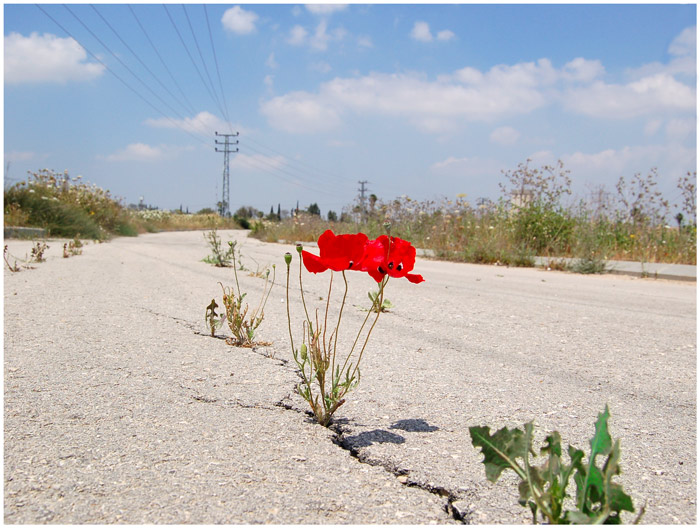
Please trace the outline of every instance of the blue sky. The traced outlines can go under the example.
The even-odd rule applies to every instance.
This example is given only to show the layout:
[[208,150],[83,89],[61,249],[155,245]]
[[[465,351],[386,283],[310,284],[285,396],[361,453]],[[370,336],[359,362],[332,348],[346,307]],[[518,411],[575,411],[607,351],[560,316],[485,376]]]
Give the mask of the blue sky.
[[26,172],[46,168],[81,176],[133,204],[139,200],[167,209],[182,206],[193,212],[221,200],[223,155],[214,151],[214,132],[240,132],[238,152],[230,156],[231,210],[248,204],[267,212],[271,206],[318,203],[323,213],[340,210],[356,198],[360,180],[366,180],[368,191],[387,201],[401,195],[423,200],[465,194],[472,203],[481,197],[498,198],[502,173],[531,158],[534,167],[562,160],[571,173],[575,193],[581,198],[602,185],[612,192],[618,179],[658,168],[660,188],[669,200],[678,202],[677,179],[696,168],[696,5],[507,5],[219,4],[115,5],[5,4],[4,9],[4,151],[8,182],[25,178]]

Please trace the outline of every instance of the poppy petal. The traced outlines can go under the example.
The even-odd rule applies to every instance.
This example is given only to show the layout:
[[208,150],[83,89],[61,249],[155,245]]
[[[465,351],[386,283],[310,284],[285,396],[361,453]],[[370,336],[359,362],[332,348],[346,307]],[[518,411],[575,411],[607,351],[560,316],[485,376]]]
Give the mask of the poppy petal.
[[314,273],[318,273],[326,271],[328,268],[321,260],[318,256],[312,254],[306,251],[302,251],[302,257],[304,265],[308,271]]
[[424,281],[425,279],[419,274],[412,274],[408,273],[410,274],[406,274],[406,278],[412,283],[418,284],[419,283]]

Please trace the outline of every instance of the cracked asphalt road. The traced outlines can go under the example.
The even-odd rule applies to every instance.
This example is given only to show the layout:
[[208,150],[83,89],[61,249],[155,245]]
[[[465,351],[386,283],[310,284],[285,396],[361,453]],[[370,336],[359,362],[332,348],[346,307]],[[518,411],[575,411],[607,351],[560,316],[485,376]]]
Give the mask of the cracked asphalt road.
[[[244,264],[249,268],[277,263],[277,283],[269,299],[259,337],[273,344],[255,349],[234,348],[207,335],[203,312],[213,297],[221,299],[220,283],[233,284],[233,272],[200,262],[210,251],[201,232],[159,233],[86,246],[82,255],[61,259],[62,241],[49,242],[48,261],[15,274],[4,269],[4,370],[5,476],[4,519],[6,523],[335,523],[370,524],[528,523],[531,515],[517,504],[516,478],[506,473],[495,485],[486,481],[480,453],[470,445],[468,426],[515,427],[534,419],[540,439],[556,428],[567,443],[587,450],[597,414],[609,403],[611,435],[622,439],[621,482],[638,507],[647,502],[643,524],[696,524],[696,284],[612,276],[594,276],[418,260],[416,270],[427,278],[420,286],[392,279],[385,294],[396,307],[380,318],[362,363],[362,382],[338,411],[335,431],[319,427],[307,416],[307,404],[292,391],[297,380],[288,341],[282,256],[291,246],[260,243],[240,231],[221,231],[222,238],[240,240]],[[340,343],[347,342],[365,314],[360,310],[375,283],[365,275],[352,274]],[[328,288],[328,274],[305,279],[306,299],[322,307]],[[264,281],[244,273],[238,277],[251,302],[259,299]],[[11,254],[21,257],[30,252],[31,242],[7,240]],[[301,308],[293,274],[290,309],[298,322]]]

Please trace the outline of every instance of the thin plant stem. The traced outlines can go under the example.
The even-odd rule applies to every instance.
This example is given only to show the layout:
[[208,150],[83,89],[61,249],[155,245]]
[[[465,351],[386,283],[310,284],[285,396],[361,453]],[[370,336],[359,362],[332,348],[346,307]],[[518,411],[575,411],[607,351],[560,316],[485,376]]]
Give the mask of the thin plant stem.
[[[377,314],[374,321],[367,334],[354,369],[352,377],[353,377],[357,371],[365,349],[367,345],[371,334],[378,320],[381,310],[377,309]],[[388,280],[388,274],[382,282],[378,304],[379,307],[383,302],[384,288]]]
[[[253,322],[257,316],[258,312],[262,310],[263,311],[270,294],[271,290],[274,285],[276,276],[276,270],[273,265],[273,277],[271,285],[269,282],[269,272],[266,277],[266,281],[264,287],[263,292],[260,303],[253,315]],[[268,284],[271,286],[267,289]],[[268,294],[266,295],[266,289]]]
[[232,258],[233,262],[234,274],[238,295],[240,296],[241,292],[237,275],[236,267],[235,250],[235,243],[233,246]]
[[328,315],[330,300],[332,288],[333,276],[334,274],[332,270],[331,272],[329,284],[329,287],[326,306],[324,319],[323,340],[323,344],[324,354],[326,351],[326,335]]
[[339,313],[338,319],[335,332],[335,338],[333,347],[332,366],[331,371],[334,376],[335,374],[335,361],[336,357],[337,343],[339,328],[346,299],[348,291],[348,284],[344,269],[343,269],[342,274],[345,286],[345,289],[341,306]]
[[289,302],[289,286],[290,266],[291,265],[287,264],[286,290],[286,304],[288,320],[288,326],[292,351],[293,355],[295,355],[295,351],[291,326],[291,320]]
[[307,321],[310,329],[312,327],[311,320],[310,320],[305,300],[302,281],[302,259],[300,254],[299,275],[300,290],[302,301],[306,316]]

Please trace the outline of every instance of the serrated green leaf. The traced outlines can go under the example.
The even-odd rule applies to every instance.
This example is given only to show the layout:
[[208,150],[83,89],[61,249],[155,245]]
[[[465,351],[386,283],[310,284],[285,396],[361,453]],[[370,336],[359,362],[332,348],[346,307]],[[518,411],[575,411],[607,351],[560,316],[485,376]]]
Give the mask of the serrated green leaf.
[[518,429],[509,429],[505,427],[497,431],[494,435],[490,435],[490,428],[486,426],[473,426],[469,428],[473,447],[480,447],[484,458],[483,462],[485,466],[486,478],[492,482],[496,482],[503,470],[510,468],[514,470],[521,478],[526,479],[526,475],[524,471],[516,461],[517,457],[525,459],[530,448],[527,442],[523,431]]
[[591,451],[590,460],[591,464],[595,464],[595,458],[599,455],[608,455],[612,447],[612,440],[608,430],[607,423],[609,416],[608,406],[606,405],[604,412],[599,414],[595,426],[595,434],[591,441]]

